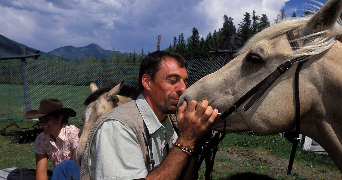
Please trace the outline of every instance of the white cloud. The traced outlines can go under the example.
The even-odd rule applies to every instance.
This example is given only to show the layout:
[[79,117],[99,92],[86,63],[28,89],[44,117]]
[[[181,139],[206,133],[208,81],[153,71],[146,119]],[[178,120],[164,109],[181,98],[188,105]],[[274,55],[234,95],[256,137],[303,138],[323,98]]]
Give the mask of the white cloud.
[[285,2],[290,0],[232,0],[228,1],[224,0],[203,0],[196,8],[197,13],[205,13],[207,17],[206,22],[206,30],[213,32],[215,30],[217,30],[223,26],[223,15],[227,15],[227,16],[232,18],[237,29],[238,25],[242,20],[244,16],[243,15],[247,12],[251,14],[255,9],[256,15],[266,14],[271,23],[275,19],[281,8],[285,6]]
[[0,33],[5,36],[11,39],[37,49],[48,52],[60,47],[70,45],[78,47],[85,46],[91,43],[95,43],[106,49],[119,49],[126,52],[139,51],[143,48],[145,52],[156,50],[157,40],[157,35],[162,35],[161,48],[164,49],[173,41],[173,37],[183,33],[185,38],[190,37],[192,28],[196,27],[203,36],[222,27],[223,21],[223,14],[233,18],[236,28],[241,21],[245,12],[251,13],[254,9],[257,15],[266,14],[272,22],[287,0],[202,0],[204,1],[190,0],[186,1],[180,0],[167,1],[159,0],[99,0],[95,1],[91,0],[2,0],[0,3]]

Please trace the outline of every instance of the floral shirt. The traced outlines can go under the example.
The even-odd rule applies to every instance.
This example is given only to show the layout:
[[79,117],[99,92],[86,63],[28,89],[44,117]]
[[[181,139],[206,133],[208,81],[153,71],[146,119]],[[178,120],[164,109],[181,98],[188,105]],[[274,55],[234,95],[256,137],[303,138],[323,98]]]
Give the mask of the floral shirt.
[[68,160],[72,159],[72,153],[73,149],[77,148],[79,141],[79,137],[80,129],[79,129],[73,125],[71,125],[63,124],[62,128],[57,138],[56,137],[56,142],[54,141],[49,133],[45,133],[43,132],[38,135],[35,141],[35,143],[34,152],[38,154],[46,154],[48,155],[48,159],[53,163],[54,167],[55,167],[60,163],[66,160]]

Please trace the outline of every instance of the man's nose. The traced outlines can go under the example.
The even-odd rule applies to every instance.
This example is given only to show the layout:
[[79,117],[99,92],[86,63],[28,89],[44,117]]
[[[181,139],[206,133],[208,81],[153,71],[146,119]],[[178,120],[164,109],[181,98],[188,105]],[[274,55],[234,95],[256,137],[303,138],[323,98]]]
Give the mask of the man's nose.
[[183,94],[184,93],[186,89],[186,85],[184,81],[181,81],[178,87],[177,91],[181,93],[179,94]]

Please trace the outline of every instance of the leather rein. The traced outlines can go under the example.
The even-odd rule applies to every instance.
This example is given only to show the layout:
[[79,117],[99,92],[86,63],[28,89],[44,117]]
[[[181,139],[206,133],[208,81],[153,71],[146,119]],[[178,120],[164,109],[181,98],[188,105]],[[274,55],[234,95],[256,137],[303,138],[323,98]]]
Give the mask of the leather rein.
[[[266,91],[275,81],[279,76],[283,74],[289,69],[296,63],[298,63],[295,74],[295,93],[294,91],[295,97],[296,107],[295,111],[296,129],[296,136],[293,141],[293,145],[290,158],[287,174],[291,174],[292,167],[295,155],[297,145],[300,140],[299,136],[300,132],[300,111],[299,88],[299,73],[303,64],[308,60],[309,55],[304,55],[284,62],[280,65],[268,76],[255,86],[225,111],[221,115],[220,113],[220,117],[224,122],[224,128],[221,136],[218,142],[216,141],[216,148],[213,149],[217,150],[218,145],[219,141],[223,139],[225,135],[226,122],[224,119],[228,116],[234,112],[245,102],[250,98],[243,108],[244,112],[248,111],[260,98]],[[299,45],[294,36],[292,29],[291,29],[286,32],[287,34],[288,41],[292,48],[293,51],[299,49]],[[213,152],[215,156],[216,151]],[[213,161],[212,164],[211,169],[213,166]]]

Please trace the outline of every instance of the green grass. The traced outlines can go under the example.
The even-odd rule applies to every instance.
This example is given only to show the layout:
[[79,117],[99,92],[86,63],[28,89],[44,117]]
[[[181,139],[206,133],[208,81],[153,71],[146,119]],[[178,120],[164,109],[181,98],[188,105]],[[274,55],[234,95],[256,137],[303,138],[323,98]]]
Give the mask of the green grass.
[[[41,99],[50,98],[54,98],[59,99],[63,102],[63,106],[74,109],[77,115],[69,120],[71,124],[81,124],[82,122],[81,115],[85,108],[83,102],[90,93],[89,86],[82,86],[60,85],[30,85],[30,100],[31,109],[36,110],[39,108],[39,104]],[[17,121],[25,120],[24,116],[25,112],[24,91],[22,85],[8,84],[0,84],[0,98],[2,101],[0,105],[0,118],[4,119],[6,118],[13,119]]]
[[[257,135],[250,132],[249,133],[231,134],[227,135],[220,144],[218,152],[216,156],[212,175],[214,179],[285,179],[341,179],[341,173],[327,154],[318,154],[313,152],[302,150],[299,146],[297,149],[294,165],[297,167],[292,170],[291,175],[287,175],[286,172],[292,147],[292,143],[278,135]],[[199,172],[199,179],[204,179],[205,163],[203,163]],[[226,153],[232,150],[244,158],[234,159],[232,153]],[[272,163],[272,160],[281,162],[281,169]]]
[[[298,147],[295,159],[295,165],[303,169],[308,174],[303,174],[303,172],[294,169],[291,175],[287,177],[286,172],[279,171],[275,171],[274,167],[263,157],[248,158],[244,160],[235,160],[231,157],[218,152],[216,156],[214,167],[213,179],[248,179],[254,177],[251,179],[277,179],[281,180],[294,179],[318,179],[333,179],[340,178],[340,172],[334,164],[329,156],[322,154],[318,154],[310,152],[304,151],[299,148]],[[288,160],[289,158],[291,147],[291,143],[278,135],[273,136],[263,136],[251,134],[231,134],[226,136],[220,144],[219,151],[224,151],[228,149],[234,149],[238,152],[258,155],[257,152],[262,152],[280,160]],[[13,143],[13,136],[0,136],[0,169],[12,167],[27,168],[35,168],[35,162],[34,143],[22,144]],[[203,179],[205,168],[204,163],[199,170],[199,179]],[[53,167],[49,160],[49,168]]]
[[[240,148],[238,147],[245,148],[261,148],[265,150],[270,154],[282,158],[289,159],[292,148],[292,143],[282,137],[278,135],[256,135],[252,133],[245,133],[243,134],[230,134],[224,139],[220,145],[220,148]],[[297,150],[295,157],[295,160],[305,164],[310,167],[324,167],[329,169],[338,170],[338,169],[329,156],[325,154],[318,154],[311,151],[302,150],[298,145]]]
[[[13,143],[13,136],[0,136],[0,169],[3,169],[11,167],[26,168],[36,169],[35,168],[35,166],[36,162],[34,150],[34,142],[23,144]],[[48,168],[49,168],[53,167],[52,163],[49,160]]]

